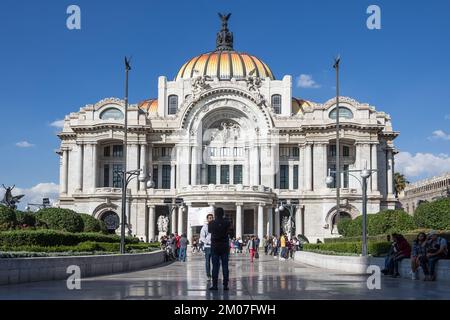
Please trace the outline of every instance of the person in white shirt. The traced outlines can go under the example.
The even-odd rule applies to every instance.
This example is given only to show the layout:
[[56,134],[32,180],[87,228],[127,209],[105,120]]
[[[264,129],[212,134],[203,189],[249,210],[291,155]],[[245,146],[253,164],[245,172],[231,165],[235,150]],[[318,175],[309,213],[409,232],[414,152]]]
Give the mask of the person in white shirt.
[[205,264],[206,272],[208,280],[211,280],[211,233],[208,232],[208,226],[209,222],[213,221],[214,217],[213,214],[208,214],[207,217],[207,223],[204,224],[200,232],[200,241],[203,245],[205,256]]

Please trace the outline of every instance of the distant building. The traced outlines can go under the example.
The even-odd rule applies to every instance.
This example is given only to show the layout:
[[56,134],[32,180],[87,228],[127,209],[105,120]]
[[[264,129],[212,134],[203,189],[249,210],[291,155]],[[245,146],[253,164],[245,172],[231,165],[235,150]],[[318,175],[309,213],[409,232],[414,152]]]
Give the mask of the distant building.
[[411,214],[413,214],[420,203],[426,201],[433,201],[443,197],[447,197],[450,196],[450,172],[449,172],[440,176],[422,180],[406,186],[405,190],[400,194],[399,200],[404,210]]

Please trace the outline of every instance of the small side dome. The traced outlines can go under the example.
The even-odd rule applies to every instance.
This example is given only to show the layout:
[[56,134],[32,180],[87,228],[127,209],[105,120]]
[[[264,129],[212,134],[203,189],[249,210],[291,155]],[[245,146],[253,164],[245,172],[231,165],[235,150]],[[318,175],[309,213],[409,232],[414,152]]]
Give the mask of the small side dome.
[[148,114],[156,114],[158,109],[158,100],[156,99],[150,99],[142,101],[138,104],[138,108]]

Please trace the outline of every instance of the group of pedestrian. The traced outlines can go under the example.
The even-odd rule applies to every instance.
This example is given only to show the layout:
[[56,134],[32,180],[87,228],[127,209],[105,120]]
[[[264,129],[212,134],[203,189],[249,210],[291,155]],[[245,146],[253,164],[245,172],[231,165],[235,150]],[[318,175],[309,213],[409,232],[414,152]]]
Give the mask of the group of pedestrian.
[[393,277],[399,277],[399,265],[402,260],[406,258],[411,258],[411,275],[413,280],[418,280],[418,269],[421,268],[424,274],[424,281],[435,281],[436,279],[435,271],[436,263],[441,259],[445,259],[448,254],[448,245],[446,239],[438,236],[437,232],[433,230],[426,234],[422,232],[418,234],[411,247],[403,235],[395,233],[388,237],[388,241],[391,241],[390,249],[385,259],[385,268],[381,271],[386,275],[390,275]]
[[162,250],[163,249],[167,251],[169,256],[181,261],[186,262],[186,257],[187,247],[189,243],[186,234],[179,235],[177,233],[173,234],[168,235],[170,236],[165,236],[161,237],[160,241]]
[[275,258],[282,260],[293,259],[295,252],[301,249],[301,243],[297,237],[288,238],[287,234],[283,233],[279,236],[274,235],[272,236],[268,236],[264,237],[264,243],[263,241],[264,250],[265,255],[271,255]]

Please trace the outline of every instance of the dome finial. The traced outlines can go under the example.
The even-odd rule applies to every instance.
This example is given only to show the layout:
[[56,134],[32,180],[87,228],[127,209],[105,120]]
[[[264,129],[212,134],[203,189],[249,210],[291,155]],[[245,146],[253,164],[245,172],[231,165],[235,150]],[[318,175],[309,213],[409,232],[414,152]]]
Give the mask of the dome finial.
[[219,16],[222,21],[222,30],[217,33],[216,46],[216,50],[233,50],[233,33],[228,30],[228,21],[231,15],[231,13],[225,14],[218,13]]

